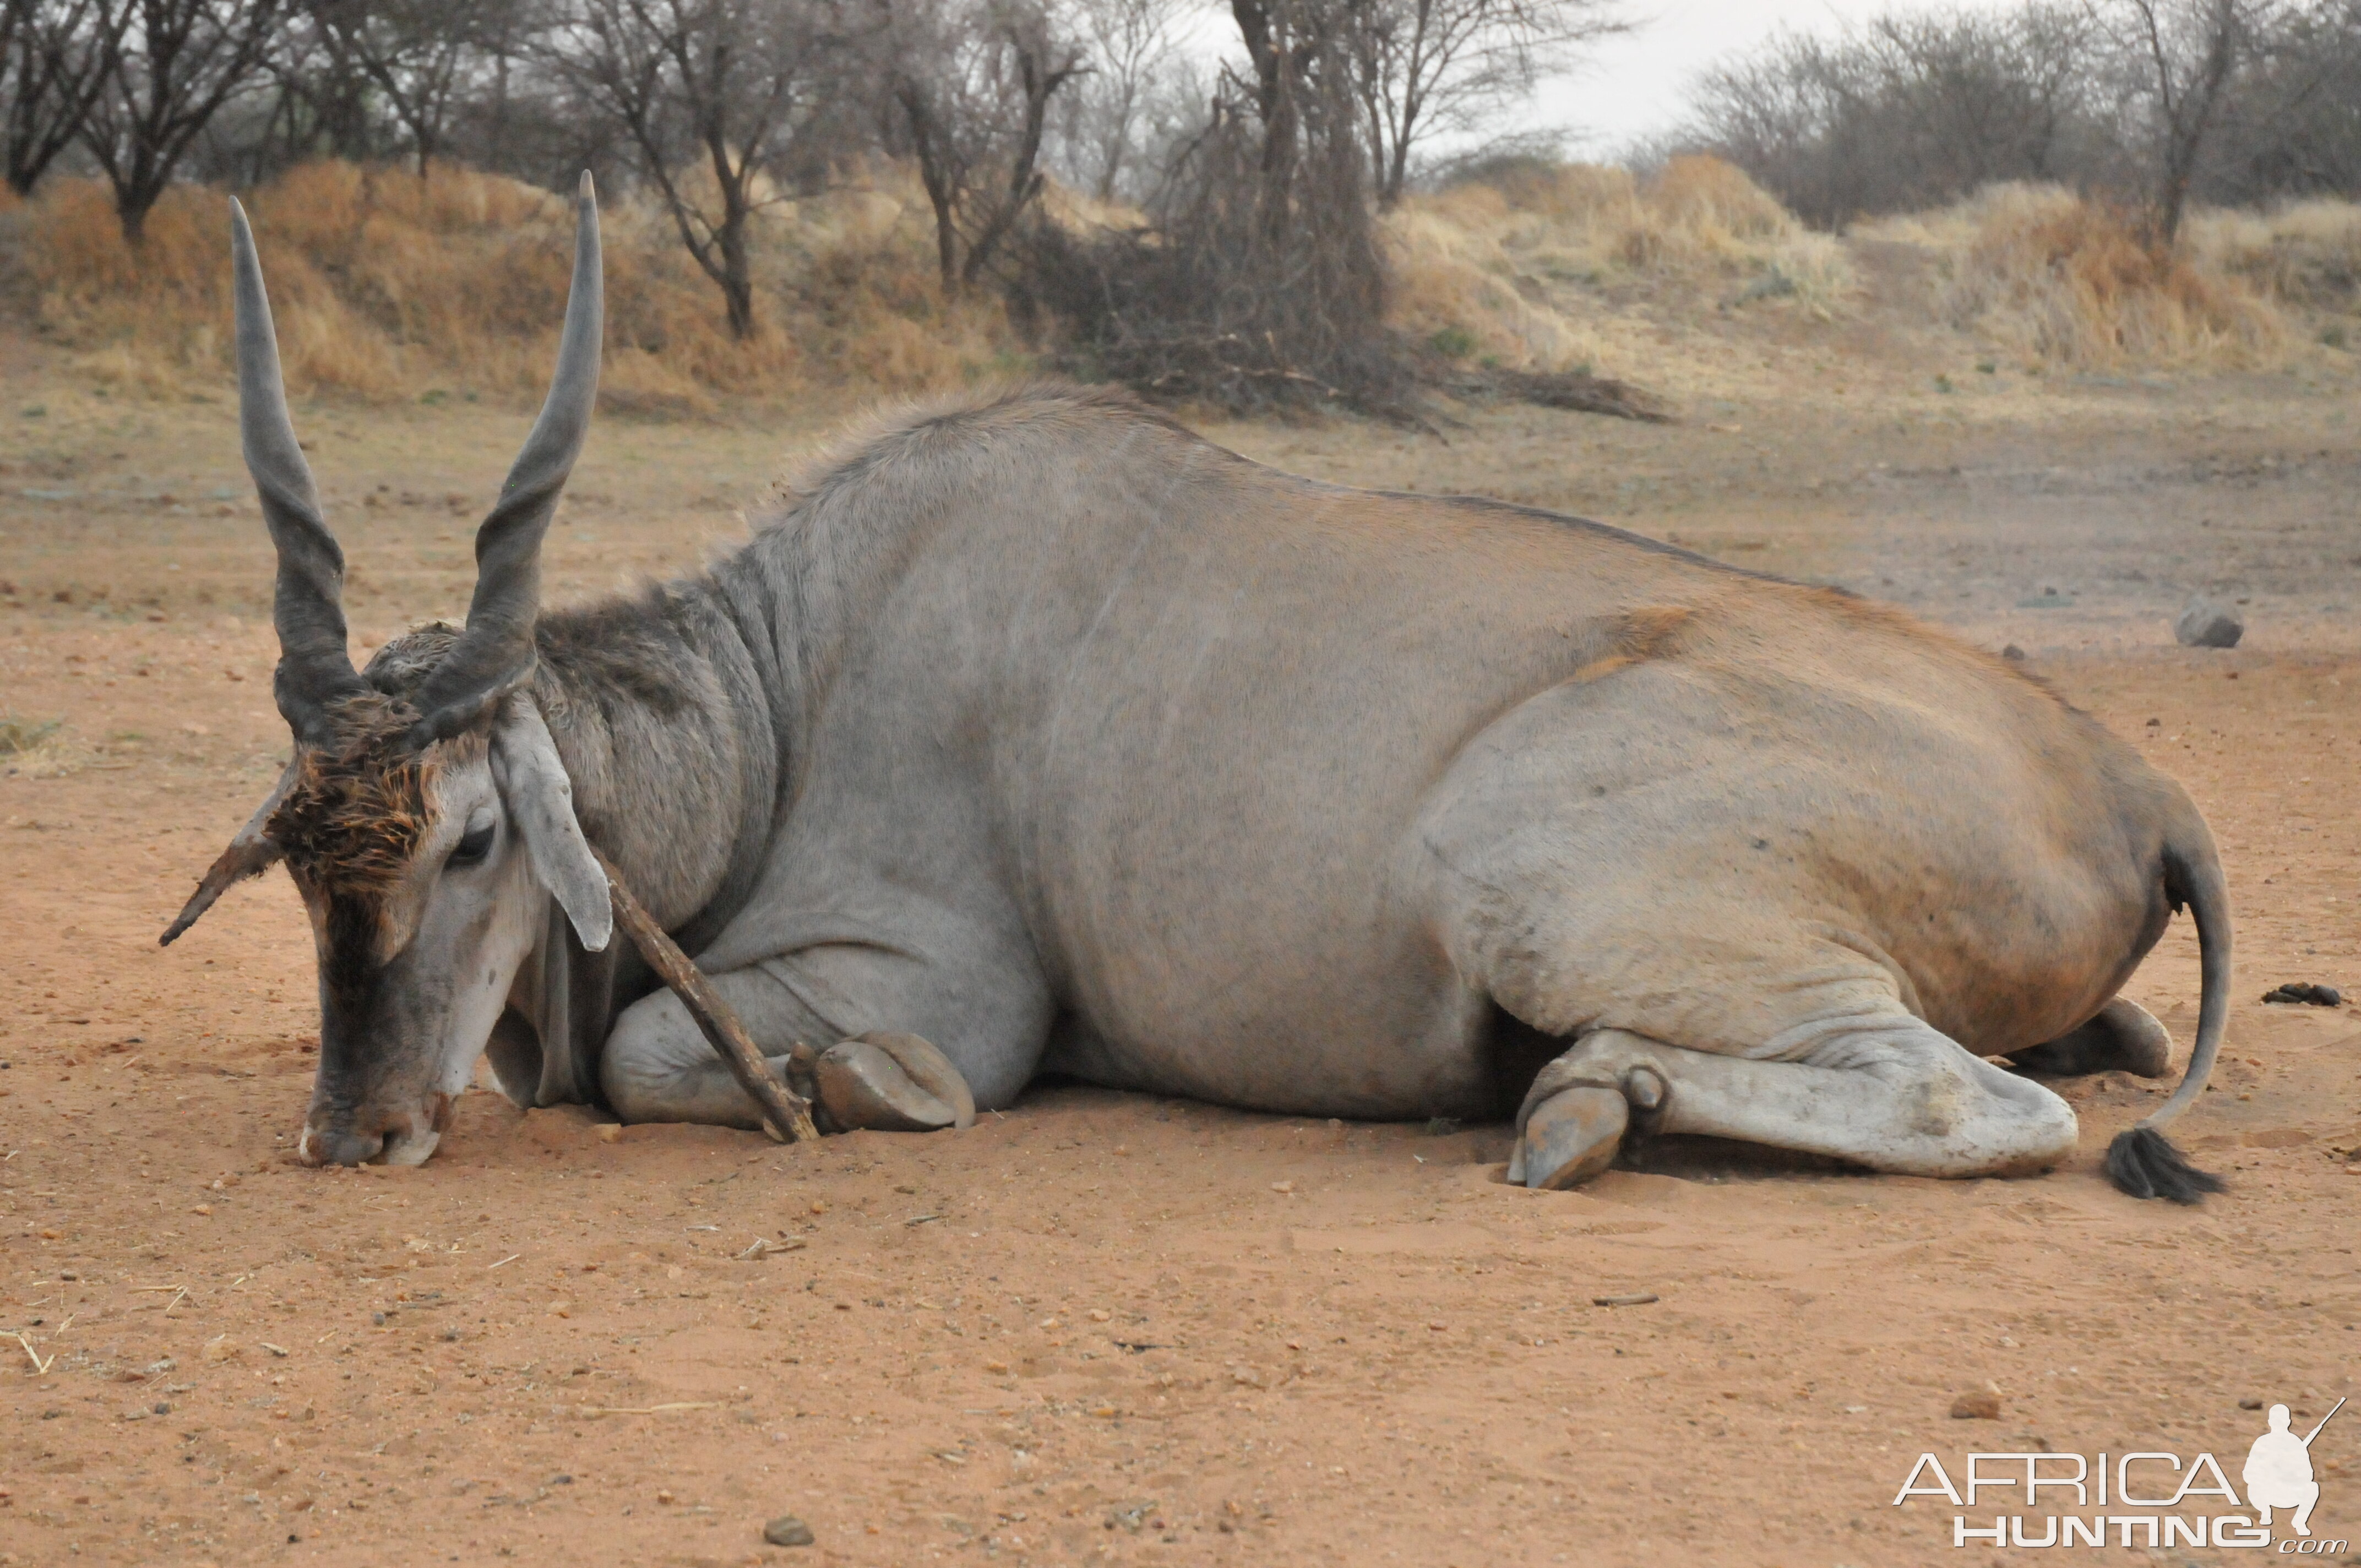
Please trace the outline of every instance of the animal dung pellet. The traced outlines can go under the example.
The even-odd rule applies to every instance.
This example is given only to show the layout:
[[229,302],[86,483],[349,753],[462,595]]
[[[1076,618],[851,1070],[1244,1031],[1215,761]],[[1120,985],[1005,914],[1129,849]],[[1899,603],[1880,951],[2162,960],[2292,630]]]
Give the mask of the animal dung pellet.
[[1969,1391],[1958,1396],[1950,1405],[1949,1415],[1953,1420],[1999,1420],[2001,1413],[2001,1401],[1996,1392],[1989,1389]]
[[1654,1292],[1633,1292],[1600,1296],[1593,1298],[1593,1305],[1600,1307],[1618,1307],[1651,1304],[1660,1300],[1660,1297]]

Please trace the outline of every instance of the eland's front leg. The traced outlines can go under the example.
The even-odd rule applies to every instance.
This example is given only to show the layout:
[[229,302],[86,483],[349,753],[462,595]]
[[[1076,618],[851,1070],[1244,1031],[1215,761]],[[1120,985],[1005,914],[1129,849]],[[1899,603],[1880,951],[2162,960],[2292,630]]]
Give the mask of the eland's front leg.
[[[972,1125],[976,1107],[965,1079],[944,1053],[919,1036],[877,1031],[846,1041],[765,970],[752,967],[712,976],[708,981],[739,1016],[772,1069],[784,1080],[805,1077],[835,1129],[924,1131]],[[661,991],[627,1008],[609,1036],[601,1064],[601,1085],[613,1109],[628,1122],[680,1122],[756,1129],[763,1124],[759,1110],[722,1061],[677,996]],[[832,1041],[824,1051],[806,1044],[815,1038]]]
[[1982,1059],[1917,1019],[1905,1017],[1849,1023],[1784,1060],[1756,1060],[1688,1049],[1618,1030],[1596,1031],[1542,1069],[1521,1109],[1510,1177],[1534,1188],[1566,1186],[1607,1168],[1634,1107],[1656,1132],[1710,1135],[1833,1157],[1892,1173],[1952,1178],[2011,1173],[2051,1165],[2073,1149],[2077,1128],[2072,1110],[2051,1091]]

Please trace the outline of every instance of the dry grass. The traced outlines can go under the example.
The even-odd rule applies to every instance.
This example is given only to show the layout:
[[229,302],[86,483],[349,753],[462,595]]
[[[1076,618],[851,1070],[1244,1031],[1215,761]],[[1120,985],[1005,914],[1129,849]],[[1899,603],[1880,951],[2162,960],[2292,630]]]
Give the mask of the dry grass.
[[[570,206],[557,196],[511,181],[452,168],[422,180],[410,173],[321,161],[296,170],[247,199],[269,277],[288,380],[294,390],[368,399],[537,396],[544,382],[563,311],[570,253]],[[786,398],[840,384],[909,392],[951,386],[1007,364],[1014,340],[996,305],[946,304],[936,284],[926,209],[890,171],[886,179],[816,202],[774,203],[758,221],[759,335],[743,345],[728,337],[718,292],[680,247],[667,216],[638,201],[611,203],[603,214],[609,322],[605,398],[624,409],[710,411],[719,398]],[[176,187],[149,218],[147,245],[136,255],[123,245],[103,185],[67,180],[44,190],[26,216],[25,254],[44,324],[78,350],[90,374],[127,389],[170,394],[191,378],[215,381],[226,374],[229,320],[225,195],[207,188]]]
[[1601,345],[1593,304],[1612,311],[1611,302],[1569,299],[1567,284],[1607,290],[1631,285],[1734,305],[1784,300],[1825,318],[1853,291],[1854,278],[1839,241],[1812,233],[1733,166],[1708,157],[1683,157],[1644,181],[1624,170],[1589,165],[1521,164],[1438,192],[1411,197],[1385,224],[1396,269],[1395,318],[1399,325],[1442,349],[1520,369],[1556,370],[1588,362]]
[[59,777],[75,771],[86,759],[82,749],[71,743],[65,735],[62,718],[35,719],[0,709],[0,772],[36,778]]
[[1938,252],[1938,309],[1952,325],[1991,347],[2028,362],[2101,369],[2132,364],[2200,367],[2251,365],[2284,350],[2290,340],[2289,322],[2276,302],[2243,277],[2222,269],[2200,245],[2162,256],[2144,242],[2130,214],[2054,186],[1998,184],[1949,209],[1870,225],[1864,236],[1925,246]]
[[2349,316],[2361,310],[2361,205],[2348,201],[2317,200],[2290,203],[2263,213],[2215,210],[2196,214],[2188,225],[2186,247],[2201,270],[2238,278],[2277,300],[2300,308]]

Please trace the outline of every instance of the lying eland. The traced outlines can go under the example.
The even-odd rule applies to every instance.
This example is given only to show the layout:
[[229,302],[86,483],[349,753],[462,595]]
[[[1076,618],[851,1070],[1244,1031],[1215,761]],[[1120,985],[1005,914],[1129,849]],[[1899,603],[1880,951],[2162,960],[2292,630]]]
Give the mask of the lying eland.
[[293,762],[163,939],[183,931],[231,883],[284,860],[312,916],[321,982],[321,1060],[300,1149],[313,1163],[425,1160],[482,1051],[518,1103],[601,1102],[626,1118],[757,1126],[756,1109],[674,995],[618,944],[594,843],[734,1006],[775,1072],[802,1060],[838,1124],[927,1129],[1011,1102],[1038,1072],[1287,1113],[1384,1118],[1516,1114],[1515,1179],[1562,1188],[1604,1168],[1631,1131],[1715,1135],[1920,1175],[1967,1177],[2048,1167],[2077,1141],[2066,1102],[1990,1058],[2051,1073],[2166,1069],[2166,1031],[2117,991],[2184,905],[2202,944],[2202,1007],[2187,1074],[2165,1105],[2110,1147],[2106,1168],[2125,1190],[2190,1201],[2218,1187],[2156,1131],[2201,1092],[2223,1036],[2232,943],[2224,882],[2210,831],[2180,787],[2032,679],[1887,608],[1723,565],[1598,523],[1492,502],[1359,491],[1286,476],[1232,455],[1115,392],[1039,385],[895,419],[804,484],[737,554],[701,576],[563,612],[540,608],[537,555],[592,412],[603,318],[595,205],[585,178],[571,299],[549,399],[478,539],[478,574],[467,626],[414,629],[354,671],[339,600],[342,564],[288,416],[260,270],[243,214],[234,223],[243,444],[277,550],[278,703],[294,732]]

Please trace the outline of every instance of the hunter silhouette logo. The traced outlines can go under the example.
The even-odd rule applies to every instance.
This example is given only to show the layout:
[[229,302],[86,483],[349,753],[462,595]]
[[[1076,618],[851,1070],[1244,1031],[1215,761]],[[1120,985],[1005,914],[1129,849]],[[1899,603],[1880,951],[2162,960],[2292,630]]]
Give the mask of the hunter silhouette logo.
[[2289,1407],[2275,1403],[2268,1411],[2268,1430],[2253,1442],[2242,1474],[2249,1506],[2258,1510],[2257,1526],[2269,1527],[2273,1508],[2294,1508],[2289,1526],[2300,1537],[2310,1537],[2309,1520],[2321,1491],[2313,1475],[2310,1445],[2346,1401],[2342,1397],[2309,1434],[2298,1439],[2291,1431]]
[[[1922,1453],[1893,1501],[1897,1507],[1918,1497],[1939,1497],[1953,1508],[1951,1544],[2034,1548],[2087,1546],[2246,1548],[2302,1557],[2343,1557],[2349,1542],[2314,1538],[2310,1523],[2322,1491],[2313,1468],[2313,1444],[2347,1401],[2342,1398],[2308,1432],[2298,1434],[2284,1403],[2269,1407],[2267,1430],[2251,1442],[2241,1475],[2244,1499],[2213,1453],[2201,1452],[2186,1463],[2176,1453],[2151,1451],[2089,1455],[2052,1451],[1970,1453],[1956,1482],[1935,1453]],[[2016,1510],[1989,1516],[1989,1525],[1970,1512],[1995,1490]],[[2274,1534],[2274,1510],[2287,1510],[2284,1538]]]

